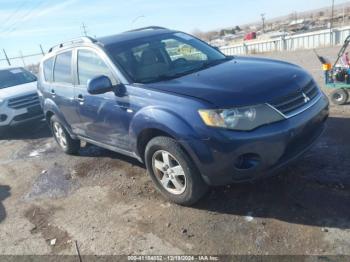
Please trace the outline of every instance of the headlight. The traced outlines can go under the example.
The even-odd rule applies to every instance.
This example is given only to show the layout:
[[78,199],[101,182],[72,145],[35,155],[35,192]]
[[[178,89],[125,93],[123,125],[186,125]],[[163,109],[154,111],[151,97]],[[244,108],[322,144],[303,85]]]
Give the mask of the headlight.
[[268,106],[263,104],[255,106],[245,107],[231,109],[211,110],[199,110],[199,113],[202,119],[207,126],[225,128],[235,130],[243,131],[247,131],[252,130],[260,126],[283,120],[285,118],[275,110]]

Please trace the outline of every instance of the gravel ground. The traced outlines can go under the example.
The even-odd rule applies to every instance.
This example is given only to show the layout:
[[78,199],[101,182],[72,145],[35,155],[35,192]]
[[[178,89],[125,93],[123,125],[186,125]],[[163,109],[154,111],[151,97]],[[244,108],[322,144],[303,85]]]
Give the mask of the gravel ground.
[[[202,201],[192,208],[181,207],[167,202],[155,190],[143,166],[134,160],[109,151],[88,145],[81,149],[79,156],[67,156],[59,151],[44,122],[10,131],[0,141],[0,254],[36,254],[76,254],[75,241],[83,255],[144,254],[314,254],[322,255],[350,254],[350,142],[349,138],[350,122],[350,105],[339,107],[332,106],[327,130],[315,146],[299,161],[276,177],[257,182],[214,188]],[[263,56],[294,62],[306,68],[322,86],[322,74],[319,63],[312,51],[298,51],[296,52],[267,54]],[[333,58],[338,49],[320,49],[319,53]]]

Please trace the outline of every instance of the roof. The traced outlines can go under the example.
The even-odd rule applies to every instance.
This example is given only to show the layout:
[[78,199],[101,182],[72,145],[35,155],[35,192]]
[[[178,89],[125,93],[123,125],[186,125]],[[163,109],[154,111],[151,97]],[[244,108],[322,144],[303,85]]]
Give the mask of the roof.
[[107,46],[112,44],[124,42],[151,36],[174,32],[176,32],[162,27],[154,26],[149,26],[151,27],[146,27],[128,31],[115,35],[98,38],[94,38],[86,36],[85,37],[81,37],[60,43],[50,48],[48,54],[53,53],[54,50],[59,50],[66,47],[78,46],[82,44],[94,44],[92,43],[100,44],[104,46]]
[[105,46],[116,43],[117,42],[124,42],[141,38],[158,35],[166,33],[176,32],[175,31],[164,28],[158,27],[145,27],[147,28],[142,28],[125,32],[120,34],[109,36],[98,38],[97,37],[97,41],[101,43]]

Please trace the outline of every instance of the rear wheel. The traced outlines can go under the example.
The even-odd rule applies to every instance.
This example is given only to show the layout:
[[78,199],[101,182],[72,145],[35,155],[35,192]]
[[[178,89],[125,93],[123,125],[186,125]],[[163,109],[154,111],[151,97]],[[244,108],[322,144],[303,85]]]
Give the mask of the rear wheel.
[[339,105],[343,105],[348,101],[349,95],[347,91],[348,90],[342,89],[335,89],[331,94],[331,99],[334,104]]
[[190,158],[187,155],[176,141],[167,137],[157,137],[148,142],[145,152],[145,160],[147,169],[150,176],[157,188],[165,197],[171,201],[181,205],[191,205],[197,202],[208,190],[208,186],[203,180],[200,174]]
[[50,120],[52,133],[56,141],[59,146],[65,153],[70,154],[77,154],[80,148],[80,140],[76,140],[71,138],[69,134],[64,127],[59,121],[57,117],[56,116],[52,116]]

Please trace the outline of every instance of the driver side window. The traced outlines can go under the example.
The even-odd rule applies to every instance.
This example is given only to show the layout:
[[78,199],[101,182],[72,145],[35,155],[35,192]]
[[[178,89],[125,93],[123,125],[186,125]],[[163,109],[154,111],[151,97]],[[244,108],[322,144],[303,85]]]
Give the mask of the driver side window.
[[94,52],[89,50],[78,50],[78,58],[77,62],[78,70],[78,81],[80,85],[87,85],[88,80],[89,80],[97,76],[102,75],[109,77],[112,82],[112,84],[116,84],[116,81],[114,79],[110,70],[103,60]]
[[161,41],[165,44],[165,48],[171,60],[174,61],[181,58],[191,61],[199,61],[206,60],[208,59],[206,55],[202,52],[192,46],[189,45],[185,43],[179,41],[175,39],[168,39]]

